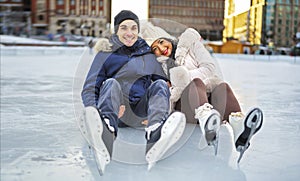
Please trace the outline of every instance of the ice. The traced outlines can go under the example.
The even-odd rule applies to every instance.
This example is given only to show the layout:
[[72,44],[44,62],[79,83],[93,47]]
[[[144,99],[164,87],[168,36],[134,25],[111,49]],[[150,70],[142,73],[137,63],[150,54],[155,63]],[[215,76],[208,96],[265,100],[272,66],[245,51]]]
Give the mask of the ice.
[[92,56],[87,49],[82,57],[85,48],[53,48],[1,47],[1,180],[9,181],[18,180],[26,181],[43,180],[148,180],[242,180],[298,180],[300,167],[300,115],[299,111],[300,103],[300,58],[285,56],[233,55],[215,55],[222,70],[224,78],[232,87],[237,95],[242,107],[246,111],[252,106],[259,106],[264,112],[264,123],[262,129],[252,138],[250,148],[246,151],[240,165],[236,164],[238,154],[233,148],[231,128],[227,125],[221,127],[218,155],[214,156],[213,148],[209,147],[203,150],[197,149],[201,130],[197,125],[188,125],[182,139],[169,153],[148,172],[144,156],[144,131],[128,128],[120,130],[119,136],[115,143],[115,149],[112,162],[106,168],[104,176],[99,176],[95,163],[86,143],[78,128],[77,119],[80,115],[82,107],[79,95],[80,89]]

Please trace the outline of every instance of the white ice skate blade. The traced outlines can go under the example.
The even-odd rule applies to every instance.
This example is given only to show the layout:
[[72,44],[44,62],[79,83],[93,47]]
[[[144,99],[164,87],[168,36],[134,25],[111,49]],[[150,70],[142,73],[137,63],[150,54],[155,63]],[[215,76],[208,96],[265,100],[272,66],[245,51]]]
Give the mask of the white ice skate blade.
[[[215,155],[217,154],[218,140],[217,141],[221,122],[219,113],[216,111],[212,110],[212,114],[209,116],[207,121],[205,124],[204,128],[202,128],[200,127],[202,132],[202,137],[201,135],[198,147],[201,150],[203,150],[209,146],[209,144],[215,148]],[[217,140],[213,139],[207,140],[206,137],[206,133],[207,135],[209,131],[211,133],[209,134],[215,135],[216,139]],[[198,125],[201,126],[200,124]],[[213,143],[216,142],[215,144]]]
[[203,150],[208,147],[208,145],[207,140],[206,140],[204,135],[201,135],[200,140],[198,145],[198,149],[202,151]]
[[94,157],[96,161],[100,175],[103,175],[105,168],[105,167],[110,161],[110,155],[102,139],[103,127],[102,121],[98,112],[96,108],[92,107],[87,107],[85,108],[85,112],[86,134],[86,138],[89,145],[90,145],[94,155]]
[[184,114],[180,112],[174,112],[169,117],[164,124],[161,130],[161,136],[160,138],[152,147],[147,153],[146,155],[146,159],[148,163],[148,170],[149,170],[154,166],[156,162],[162,158],[164,154],[168,151],[168,149],[178,141],[182,135],[184,131],[186,123],[186,119]]

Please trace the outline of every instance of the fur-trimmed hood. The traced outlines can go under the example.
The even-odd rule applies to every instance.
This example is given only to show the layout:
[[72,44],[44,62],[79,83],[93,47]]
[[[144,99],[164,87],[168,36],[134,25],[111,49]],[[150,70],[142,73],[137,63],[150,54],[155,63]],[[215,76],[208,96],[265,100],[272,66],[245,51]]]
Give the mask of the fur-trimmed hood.
[[111,52],[112,50],[112,45],[109,41],[109,39],[105,38],[99,38],[95,45],[94,46],[94,51],[97,53],[101,51],[104,52]]

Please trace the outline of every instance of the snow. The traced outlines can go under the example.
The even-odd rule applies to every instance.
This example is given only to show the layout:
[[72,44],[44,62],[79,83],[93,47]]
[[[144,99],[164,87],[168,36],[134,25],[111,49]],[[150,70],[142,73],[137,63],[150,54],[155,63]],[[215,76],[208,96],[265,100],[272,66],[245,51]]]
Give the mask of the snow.
[[163,160],[159,161],[151,171],[147,171],[147,167],[144,156],[144,130],[121,129],[114,146],[113,159],[106,169],[103,177],[99,176],[92,156],[84,139],[79,130],[78,119],[82,110],[79,94],[84,78],[92,56],[87,48],[35,47],[1,47],[1,176],[1,180],[9,181],[18,180],[26,181],[43,180],[140,180],[175,180],[294,180],[298,180],[300,167],[300,115],[299,111],[300,103],[300,59],[296,57],[282,56],[240,55],[227,55],[219,54],[215,55],[222,70],[224,78],[232,87],[245,111],[254,106],[259,106],[264,112],[264,123],[262,129],[252,139],[250,148],[246,152],[239,166],[235,163],[239,154],[233,149],[232,131],[228,125],[221,126],[218,156],[214,155],[213,148],[209,147],[203,150],[198,149],[200,130],[197,125],[188,125],[183,137],[167,155]]
[[16,43],[21,44],[35,44],[46,45],[44,44],[56,46],[63,45],[75,45],[80,46],[85,45],[85,42],[67,41],[66,43],[64,42],[55,41],[39,40],[31,38],[20,37],[16,36],[4,35],[0,35],[0,44],[5,44],[3,43],[12,44]]

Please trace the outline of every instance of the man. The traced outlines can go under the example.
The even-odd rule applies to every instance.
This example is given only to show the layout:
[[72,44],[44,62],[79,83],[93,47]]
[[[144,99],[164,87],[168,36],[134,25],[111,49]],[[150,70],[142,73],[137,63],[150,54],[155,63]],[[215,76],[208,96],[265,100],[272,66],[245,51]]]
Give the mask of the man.
[[[138,36],[140,30],[138,17],[132,12],[125,9],[115,16],[114,21],[115,34],[111,36],[112,52],[99,52],[95,57],[90,69],[83,87],[82,96],[85,112],[84,127],[86,125],[88,141],[94,150],[97,163],[101,174],[103,173],[106,164],[110,163],[113,147],[113,142],[117,135],[118,129],[118,124],[122,123],[129,126],[137,126],[142,120],[148,119],[148,124],[145,129],[147,142],[146,151],[146,159],[149,164],[148,169],[150,169],[163,155],[170,147],[176,143],[182,134],[185,126],[185,116],[178,111],[168,115],[170,94],[167,79],[160,65],[146,42]],[[119,109],[121,105],[125,105],[125,111],[124,116],[118,119]]]

